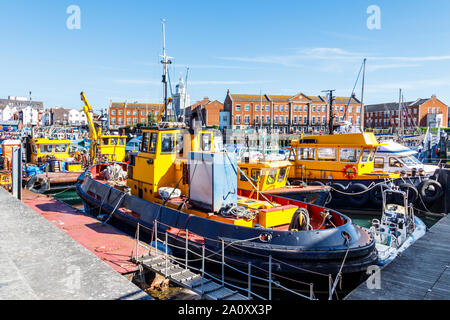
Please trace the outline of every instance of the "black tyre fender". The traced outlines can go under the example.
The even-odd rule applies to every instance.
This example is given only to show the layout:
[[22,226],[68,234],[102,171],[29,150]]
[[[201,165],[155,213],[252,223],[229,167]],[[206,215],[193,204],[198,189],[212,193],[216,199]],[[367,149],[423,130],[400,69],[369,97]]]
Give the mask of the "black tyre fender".
[[[332,188],[331,193],[333,199],[335,200],[339,200],[345,197],[346,196],[336,191],[335,190],[337,190],[341,192],[346,192],[346,190],[345,186],[339,183],[333,183],[329,186]],[[336,189],[334,190],[332,189]]]
[[314,181],[309,184],[311,186],[325,186],[325,184],[319,181]]
[[45,178],[34,175],[28,181],[26,185],[27,189],[35,193],[42,194],[49,190],[50,190],[50,185],[47,179]]
[[409,183],[401,183],[399,186],[400,190],[406,192],[408,191],[408,199],[409,203],[414,203],[418,199],[419,195],[418,189],[413,185]]
[[347,192],[350,193],[354,193],[358,194],[356,195],[349,196],[349,202],[354,206],[363,206],[368,202],[370,198],[370,193],[366,190],[368,190],[368,187],[363,184],[359,183],[354,184],[350,185]]
[[420,195],[424,201],[429,202],[433,202],[439,199],[443,194],[443,190],[442,185],[438,182],[434,180],[429,179],[422,182],[419,186],[418,190]]
[[388,185],[383,183],[384,184],[380,184],[371,189],[370,194],[369,192],[370,198],[370,200],[375,206],[380,207],[382,206],[382,194],[383,190],[389,189],[389,187]]

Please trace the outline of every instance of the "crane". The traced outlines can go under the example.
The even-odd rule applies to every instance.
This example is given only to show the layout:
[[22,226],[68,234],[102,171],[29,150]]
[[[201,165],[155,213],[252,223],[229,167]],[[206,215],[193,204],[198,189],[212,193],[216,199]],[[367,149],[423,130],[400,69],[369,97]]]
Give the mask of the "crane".
[[93,164],[98,161],[117,161],[121,162],[125,160],[125,154],[126,136],[114,135],[103,135],[101,126],[97,129],[96,129],[91,115],[93,110],[86,97],[83,91],[81,94],[81,99],[84,103],[84,107],[83,110],[86,116],[89,129],[89,133],[91,142],[90,147],[90,164]]

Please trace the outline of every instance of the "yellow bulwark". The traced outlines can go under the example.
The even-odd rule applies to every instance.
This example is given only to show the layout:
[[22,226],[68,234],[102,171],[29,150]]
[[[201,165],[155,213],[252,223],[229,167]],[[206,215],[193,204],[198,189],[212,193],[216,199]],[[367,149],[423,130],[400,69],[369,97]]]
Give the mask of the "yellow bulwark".
[[384,145],[379,143],[373,133],[354,133],[350,134],[323,135],[315,136],[308,136],[300,140],[292,141],[289,159],[293,165],[289,175],[291,179],[343,180],[360,180],[381,179],[385,178],[392,179],[400,178],[400,174],[394,174],[382,171],[378,171],[374,170],[374,156],[379,146]]
[[69,149],[71,142],[70,140],[52,140],[45,138],[39,138],[31,141],[31,147],[32,151],[31,156],[31,163],[40,163],[45,162],[48,160],[60,160],[65,161],[71,157],[69,153]]

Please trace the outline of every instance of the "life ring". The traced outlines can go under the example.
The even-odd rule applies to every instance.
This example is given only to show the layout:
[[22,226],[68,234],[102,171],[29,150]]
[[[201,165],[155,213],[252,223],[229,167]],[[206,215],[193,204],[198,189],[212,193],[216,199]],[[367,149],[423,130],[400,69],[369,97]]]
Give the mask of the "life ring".
[[50,184],[48,180],[48,179],[34,175],[28,181],[26,185],[27,189],[35,193],[42,194],[49,190],[50,190]]
[[365,205],[368,201],[370,197],[370,195],[368,191],[367,193],[368,187],[360,183],[356,183],[349,186],[348,191],[348,193],[355,193],[355,195],[348,196],[348,200],[353,206],[357,207],[361,207]]
[[422,198],[427,202],[433,202],[437,200],[442,196],[443,192],[442,186],[439,182],[430,179],[430,180],[423,181],[419,186],[419,193]]
[[357,176],[358,172],[356,166],[352,165],[346,165],[343,170],[344,177],[347,179],[353,179]]

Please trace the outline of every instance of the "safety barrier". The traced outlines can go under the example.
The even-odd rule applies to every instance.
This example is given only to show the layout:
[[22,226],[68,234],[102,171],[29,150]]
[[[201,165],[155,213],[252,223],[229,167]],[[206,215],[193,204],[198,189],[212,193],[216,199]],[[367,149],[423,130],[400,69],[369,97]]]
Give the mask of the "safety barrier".
[[[318,300],[314,292],[314,284],[288,278],[273,272],[273,263],[282,264],[306,273],[327,278],[329,284],[328,289],[330,300],[335,292],[338,281],[342,279],[340,275],[336,276],[336,280],[329,274],[324,274],[292,265],[276,259],[271,256],[262,256],[234,246],[233,243],[226,245],[224,240],[220,241],[207,238],[203,239],[219,243],[221,248],[220,252],[213,251],[189,239],[191,235],[188,229],[178,230],[178,234],[183,233],[185,239],[185,243],[184,247],[170,243],[169,239],[177,239],[180,243],[180,237],[175,236],[167,231],[171,227],[155,220],[152,228],[142,225],[138,223],[135,237],[136,243],[135,261],[139,261],[139,248],[144,246],[148,251],[148,255],[159,255],[158,244],[163,244],[164,249],[163,258],[165,261],[165,268],[162,275],[166,277],[168,276],[170,261],[174,261],[185,269],[201,273],[202,279],[208,278],[219,282],[224,286],[238,290],[247,294],[249,299],[254,298],[265,300],[272,300],[274,287],[280,290],[308,300]],[[242,262],[226,256],[226,249],[231,247],[235,250],[240,251],[249,256],[257,256],[267,258],[268,264],[268,270],[256,266],[249,262],[247,270],[243,271],[227,262],[228,261],[242,264]],[[242,287],[232,283],[226,279],[225,275],[226,267],[247,278],[246,287]],[[252,290],[252,284],[255,279],[267,284],[268,295],[264,296]],[[221,277],[219,278],[206,271],[205,267],[207,262],[221,265]],[[148,230],[151,235],[151,241],[150,248],[141,241],[141,228]],[[297,290],[288,288],[286,284],[282,284],[274,279],[282,279],[297,285],[304,286],[304,290]],[[169,254],[169,249],[176,249],[184,251],[184,258],[176,257]],[[201,268],[195,267],[192,263],[201,261]],[[266,278],[256,275],[255,269],[260,274],[264,274]],[[166,228],[165,232],[158,231],[162,226]],[[199,253],[193,250],[193,247],[202,253]],[[204,293],[202,281],[202,297]],[[242,242],[249,241],[253,239],[239,241]],[[309,295],[301,293],[306,291]],[[342,265],[343,266],[345,262],[345,257]]]

